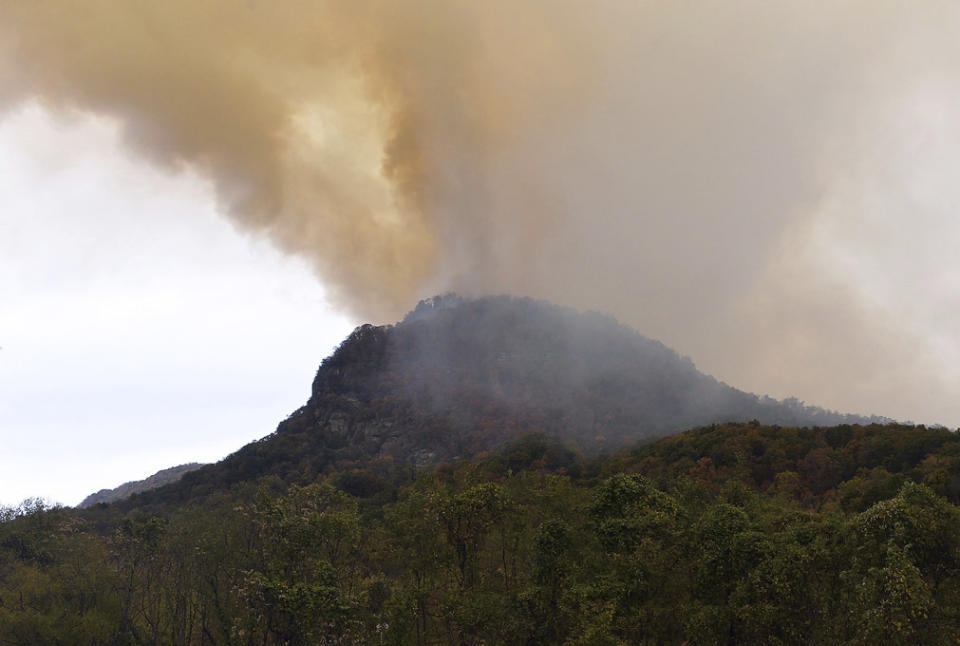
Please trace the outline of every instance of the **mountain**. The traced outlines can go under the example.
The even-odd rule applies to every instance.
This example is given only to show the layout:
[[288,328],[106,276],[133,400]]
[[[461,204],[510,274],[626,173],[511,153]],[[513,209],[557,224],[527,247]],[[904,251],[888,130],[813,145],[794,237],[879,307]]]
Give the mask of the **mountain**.
[[189,473],[179,485],[177,497],[198,495],[239,482],[274,474],[286,480],[308,482],[332,466],[371,460],[422,466],[480,455],[526,433],[539,433],[586,453],[602,452],[709,423],[754,420],[773,425],[810,426],[887,421],[831,412],[792,400],[780,401],[740,391],[698,371],[690,360],[604,315],[577,311],[526,298],[500,296],[468,299],[450,295],[424,300],[397,325],[358,327],[319,367],[308,402],[280,424],[275,433],[246,446],[219,463]]
[[101,503],[108,503],[124,499],[136,494],[155,489],[180,480],[184,475],[206,465],[198,463],[188,463],[159,471],[146,479],[127,482],[113,489],[103,489],[86,497],[77,507],[86,508]]
[[957,644],[960,636],[960,434],[941,428],[845,423],[859,418],[743,393],[698,372],[689,360],[609,319],[523,299],[427,300],[396,326],[361,326],[320,366],[309,401],[269,435],[221,461],[187,473],[177,482],[111,504],[71,510],[34,500],[0,512],[0,643],[6,644],[419,644],[861,644]]

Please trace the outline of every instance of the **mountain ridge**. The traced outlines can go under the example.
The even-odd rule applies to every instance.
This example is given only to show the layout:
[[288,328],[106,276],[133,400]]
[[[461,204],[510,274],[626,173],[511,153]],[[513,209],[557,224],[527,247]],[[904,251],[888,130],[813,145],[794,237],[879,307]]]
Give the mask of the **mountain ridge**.
[[221,462],[198,469],[171,486],[179,500],[271,474],[289,482],[308,482],[332,466],[373,460],[417,468],[477,456],[527,433],[540,433],[586,454],[602,453],[710,423],[758,421],[781,426],[826,426],[844,423],[865,424],[891,421],[884,418],[837,413],[791,400],[780,401],[743,392],[698,371],[690,359],[595,311],[586,313],[528,298],[493,296],[471,299],[449,294],[424,300],[397,325],[360,325],[319,365],[307,403],[281,422],[273,433],[236,451]]
[[182,478],[185,474],[205,466],[205,464],[192,462],[163,469],[143,479],[126,482],[114,488],[105,488],[89,495],[76,506],[81,509],[102,503],[109,503],[127,498],[136,494],[152,490],[177,481]]

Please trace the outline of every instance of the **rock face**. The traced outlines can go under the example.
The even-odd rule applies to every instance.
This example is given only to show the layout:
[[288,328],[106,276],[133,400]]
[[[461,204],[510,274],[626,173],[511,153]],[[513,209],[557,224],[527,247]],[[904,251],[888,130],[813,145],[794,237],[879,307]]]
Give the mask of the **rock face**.
[[90,507],[99,503],[108,503],[124,499],[138,493],[149,491],[180,480],[184,475],[205,465],[197,463],[189,463],[162,470],[143,480],[127,482],[114,489],[103,489],[86,497],[77,507],[82,508]]
[[425,301],[394,327],[365,325],[357,328],[319,368],[309,401],[264,439],[248,445],[219,464],[190,476],[187,480],[213,477],[215,487],[268,474],[312,476],[335,462],[379,459],[421,466],[478,454],[528,432],[544,433],[589,453],[612,449],[697,426],[718,422],[758,420],[765,424],[804,426],[887,421],[882,419],[839,414],[791,400],[779,401],[742,392],[699,372],[690,360],[603,315],[582,313],[530,299],[491,297],[469,300],[449,295]]

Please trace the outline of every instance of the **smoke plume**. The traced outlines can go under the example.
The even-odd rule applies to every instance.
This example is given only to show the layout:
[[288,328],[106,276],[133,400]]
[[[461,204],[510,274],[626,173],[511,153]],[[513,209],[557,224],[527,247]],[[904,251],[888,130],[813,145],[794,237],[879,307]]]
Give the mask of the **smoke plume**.
[[52,111],[94,111],[120,120],[130,150],[169,170],[190,169],[212,178],[224,212],[241,228],[268,236],[280,247],[309,258],[335,300],[364,320],[393,321],[421,296],[447,290],[525,294],[610,313],[693,357],[699,366],[738,386],[849,410],[960,423],[949,394],[960,382],[951,330],[959,320],[953,288],[941,278],[957,263],[940,255],[958,239],[953,179],[943,172],[960,157],[960,132],[949,117],[958,108],[958,9],[945,3],[864,2],[778,3],[756,0],[698,2],[443,0],[248,0],[89,0],[0,0],[0,106],[38,99]]

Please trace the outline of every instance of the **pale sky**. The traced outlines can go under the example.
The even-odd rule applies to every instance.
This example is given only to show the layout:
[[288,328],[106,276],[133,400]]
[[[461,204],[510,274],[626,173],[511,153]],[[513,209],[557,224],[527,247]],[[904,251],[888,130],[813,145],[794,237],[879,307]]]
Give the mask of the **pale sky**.
[[30,495],[74,505],[90,493],[184,462],[218,460],[246,443],[272,432],[281,420],[306,401],[317,365],[354,326],[325,302],[322,286],[302,262],[280,254],[265,242],[237,232],[227,220],[217,214],[209,183],[190,175],[161,173],[121,152],[114,123],[85,115],[68,122],[54,120],[35,105],[28,105],[0,122],[0,447],[0,504],[11,505]]

